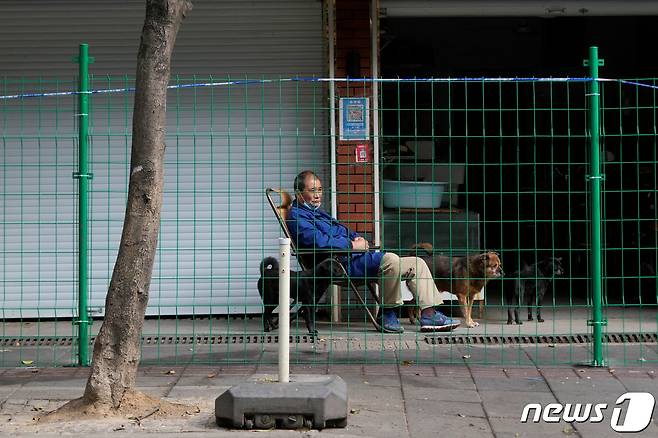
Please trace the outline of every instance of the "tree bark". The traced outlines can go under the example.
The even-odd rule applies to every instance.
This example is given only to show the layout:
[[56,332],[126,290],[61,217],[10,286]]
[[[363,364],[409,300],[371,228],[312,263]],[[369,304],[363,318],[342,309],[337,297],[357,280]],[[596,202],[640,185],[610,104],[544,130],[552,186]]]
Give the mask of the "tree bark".
[[106,300],[104,320],[94,345],[92,367],[83,397],[78,405],[104,406],[112,411],[118,409],[126,395],[134,393],[137,370],[140,359],[140,343],[159,231],[162,204],[166,122],[166,108],[167,86],[169,82],[171,57],[178,31],[182,21],[193,6],[190,0],[146,0],[146,13],[137,60],[136,85],[133,119],[133,133],[128,197],[120,246]]

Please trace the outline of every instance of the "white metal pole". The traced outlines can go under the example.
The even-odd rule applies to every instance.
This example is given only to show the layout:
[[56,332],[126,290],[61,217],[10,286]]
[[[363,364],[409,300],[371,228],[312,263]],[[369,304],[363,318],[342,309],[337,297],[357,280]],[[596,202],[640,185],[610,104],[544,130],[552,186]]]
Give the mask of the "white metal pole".
[[[329,84],[330,115],[331,171],[331,213],[334,218],[337,218],[337,194],[336,141],[336,120],[335,97],[335,59],[335,43],[334,39],[335,29],[334,16],[335,0],[328,0],[328,46],[329,74],[330,79]],[[332,322],[339,322],[341,318],[340,311],[340,291],[339,287],[335,285],[330,285],[332,306],[331,317]]]
[[279,382],[289,383],[289,331],[290,325],[289,321],[290,309],[290,238],[279,238],[279,254],[280,258],[279,267],[279,309],[278,313],[279,321],[279,352],[278,356]]
[[378,70],[379,60],[379,47],[378,43],[379,39],[379,27],[378,0],[371,0],[371,71],[373,80],[372,85],[373,143],[372,141],[373,153],[373,178],[374,200],[374,244],[378,247],[381,243],[380,191],[379,171],[380,173],[379,162],[379,103],[378,99],[379,95],[379,84],[377,81],[379,74]]
[[337,217],[337,195],[336,191],[337,187],[336,150],[336,135],[335,81],[334,82],[335,74],[335,49],[334,32],[335,34],[334,11],[335,5],[334,0],[329,0],[328,5],[328,31],[329,39],[328,43],[329,79],[330,77],[329,86],[330,122],[331,164],[331,213],[333,217]]

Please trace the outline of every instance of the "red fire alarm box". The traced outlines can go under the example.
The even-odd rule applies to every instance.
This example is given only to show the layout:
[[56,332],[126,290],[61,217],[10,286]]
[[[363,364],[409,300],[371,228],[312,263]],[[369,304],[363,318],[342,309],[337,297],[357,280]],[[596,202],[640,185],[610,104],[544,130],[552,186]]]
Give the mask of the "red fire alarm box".
[[355,161],[358,163],[364,163],[368,162],[369,150],[368,144],[357,144],[355,150]]

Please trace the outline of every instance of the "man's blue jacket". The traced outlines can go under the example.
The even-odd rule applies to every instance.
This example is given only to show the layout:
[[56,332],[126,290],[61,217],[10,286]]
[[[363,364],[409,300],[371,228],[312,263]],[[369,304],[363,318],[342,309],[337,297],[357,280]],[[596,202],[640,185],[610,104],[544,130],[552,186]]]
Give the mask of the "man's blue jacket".
[[[312,248],[325,250],[336,249],[352,249],[351,241],[360,235],[351,230],[333,218],[326,212],[319,208],[315,210],[300,204],[295,200],[292,204],[286,222],[293,241],[298,248]],[[384,253],[379,250],[353,254],[349,259],[343,258],[343,264],[347,264],[347,269],[350,276],[359,277],[377,277],[380,264]]]

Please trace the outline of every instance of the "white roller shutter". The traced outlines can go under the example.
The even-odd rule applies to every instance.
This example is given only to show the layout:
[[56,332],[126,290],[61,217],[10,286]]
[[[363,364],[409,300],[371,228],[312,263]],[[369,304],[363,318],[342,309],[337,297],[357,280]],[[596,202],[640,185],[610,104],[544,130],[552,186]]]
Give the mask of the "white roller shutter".
[[[327,163],[326,88],[314,82],[277,82],[174,90],[169,93],[164,209],[148,314],[260,313],[261,304],[256,288],[260,258],[277,254],[279,228],[263,196],[265,186],[292,188],[292,179],[302,169],[313,168],[326,178]],[[0,153],[3,161],[0,189],[1,306],[5,317],[70,316],[76,313],[77,183],[70,175],[77,170],[77,133],[74,121],[76,98],[66,97],[0,101]],[[93,89],[131,87],[144,12],[144,1],[17,0],[0,2],[0,76],[4,76],[2,95],[32,91],[71,90],[78,66],[70,61],[80,42],[87,42],[96,61],[90,67]],[[195,0],[194,9],[181,28],[173,57],[172,82],[182,84],[223,80],[322,76],[324,61],[321,2],[313,0],[262,1],[225,1]],[[132,93],[96,94],[91,97],[90,168],[94,175],[91,185],[90,224],[90,308],[102,310],[121,234],[129,169],[133,97]],[[32,89],[14,80],[30,76]]]

